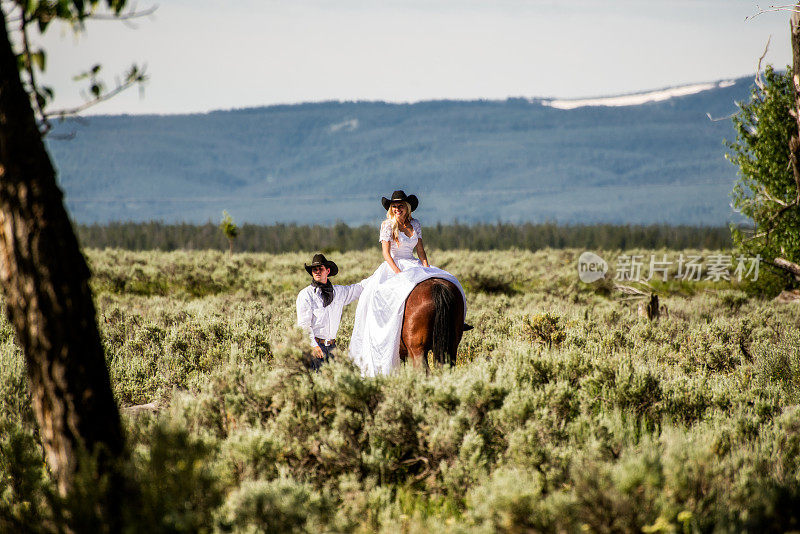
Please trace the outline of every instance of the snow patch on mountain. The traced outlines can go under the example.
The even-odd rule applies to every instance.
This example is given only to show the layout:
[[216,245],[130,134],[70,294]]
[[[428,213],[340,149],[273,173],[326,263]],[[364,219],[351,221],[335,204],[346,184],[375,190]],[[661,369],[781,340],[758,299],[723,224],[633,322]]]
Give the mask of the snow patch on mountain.
[[330,125],[329,128],[330,132],[349,131],[355,131],[359,127],[359,123],[358,119],[349,119],[342,122]]
[[569,110],[583,107],[596,106],[616,107],[642,105],[648,103],[664,101],[673,98],[691,95],[718,88],[730,87],[736,83],[732,80],[716,82],[696,84],[670,88],[648,92],[617,96],[581,99],[567,99],[537,100],[543,105],[559,109]]

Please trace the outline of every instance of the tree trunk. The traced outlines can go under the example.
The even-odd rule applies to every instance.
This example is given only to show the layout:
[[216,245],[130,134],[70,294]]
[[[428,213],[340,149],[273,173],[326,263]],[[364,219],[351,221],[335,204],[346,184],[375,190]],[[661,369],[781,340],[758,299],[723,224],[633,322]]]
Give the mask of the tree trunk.
[[800,12],[796,11],[800,8],[800,3],[799,1],[791,15],[790,20],[791,40],[793,64],[793,74],[795,78],[795,86],[798,86],[797,78],[800,73]]
[[7,313],[25,355],[31,398],[48,464],[62,494],[68,493],[72,486],[76,472],[87,453],[97,455],[99,475],[110,475],[108,489],[97,505],[98,520],[110,531],[120,522],[115,496],[120,487],[114,460],[124,452],[124,442],[119,413],[112,391],[96,321],[94,304],[88,282],[91,273],[80,250],[55,179],[55,172],[38,130],[27,94],[23,88],[6,29],[5,15],[0,9],[0,22],[3,30],[0,40],[0,281],[6,301]]
[[799,1],[794,12],[792,12],[790,19],[790,28],[793,64],[792,70],[794,91],[794,106],[793,113],[797,126],[794,133],[789,142],[790,160],[791,166],[796,185],[800,188],[800,14],[796,10],[800,8],[800,3]]
[[646,306],[646,315],[649,320],[654,320],[659,318],[660,312],[659,301],[658,297],[655,293],[651,293],[650,299]]

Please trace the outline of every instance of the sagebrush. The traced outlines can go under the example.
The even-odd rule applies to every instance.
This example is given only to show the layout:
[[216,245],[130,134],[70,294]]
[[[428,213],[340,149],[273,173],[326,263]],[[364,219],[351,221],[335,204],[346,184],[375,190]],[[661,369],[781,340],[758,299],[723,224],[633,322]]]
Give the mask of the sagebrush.
[[[476,327],[461,341],[456,368],[435,368],[429,377],[406,367],[393,376],[364,380],[345,357],[314,374],[304,364],[306,346],[293,326],[295,294],[309,281],[302,264],[309,254],[225,254],[218,252],[139,253],[89,250],[98,315],[115,394],[123,407],[154,402],[157,412],[124,412],[130,455],[125,467],[133,487],[141,488],[136,507],[126,511],[131,531],[214,532],[496,532],[786,531],[800,529],[800,334],[800,306],[753,296],[747,286],[735,282],[661,283],[657,288],[670,316],[652,322],[636,316],[636,302],[577,280],[577,250],[483,252],[430,250],[431,262],[456,274],[468,286],[468,322]],[[87,472],[74,497],[58,498],[47,475],[27,397],[22,356],[5,321],[0,322],[0,531],[56,532],[61,521],[78,523],[95,483]],[[341,268],[336,283],[352,283],[370,274],[381,258],[377,250],[332,257]],[[338,338],[346,348],[355,312],[347,307]]]

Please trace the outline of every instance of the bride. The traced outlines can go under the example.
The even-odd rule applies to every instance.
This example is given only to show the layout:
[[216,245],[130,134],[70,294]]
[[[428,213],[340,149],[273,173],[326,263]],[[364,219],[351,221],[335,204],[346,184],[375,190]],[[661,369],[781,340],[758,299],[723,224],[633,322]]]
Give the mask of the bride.
[[[443,278],[455,283],[464,297],[464,292],[456,278],[450,273],[429,265],[422,239],[421,223],[410,215],[418,206],[419,202],[415,195],[406,195],[401,189],[393,193],[390,199],[382,196],[381,203],[388,213],[380,228],[380,239],[384,261],[369,278],[362,282],[364,289],[358,302],[354,326],[349,349],[350,355],[365,377],[389,373],[400,365],[399,348],[405,301],[412,289],[420,282],[429,278]],[[419,259],[413,257],[415,249]]]

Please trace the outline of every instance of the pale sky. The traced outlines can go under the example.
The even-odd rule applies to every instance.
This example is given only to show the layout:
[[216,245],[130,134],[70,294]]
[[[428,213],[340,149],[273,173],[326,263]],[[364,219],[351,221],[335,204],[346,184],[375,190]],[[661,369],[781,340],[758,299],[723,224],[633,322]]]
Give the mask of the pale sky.
[[66,27],[53,26],[43,41],[49,53],[46,80],[56,91],[56,108],[80,103],[79,87],[71,77],[96,63],[103,63],[107,82],[133,62],[145,64],[150,79],[141,98],[136,89],[92,109],[92,113],[182,113],[324,100],[377,100],[407,102],[435,99],[504,99],[510,96],[574,98],[613,95],[752,75],[769,37],[773,39],[766,61],[782,68],[791,61],[787,12],[769,13],[745,21],[758,10],[756,2],[745,0],[499,0],[495,1],[463,0],[159,0],[137,0],[140,8],[157,5],[156,13],[133,24],[99,21],[88,23],[88,33],[76,36]]

